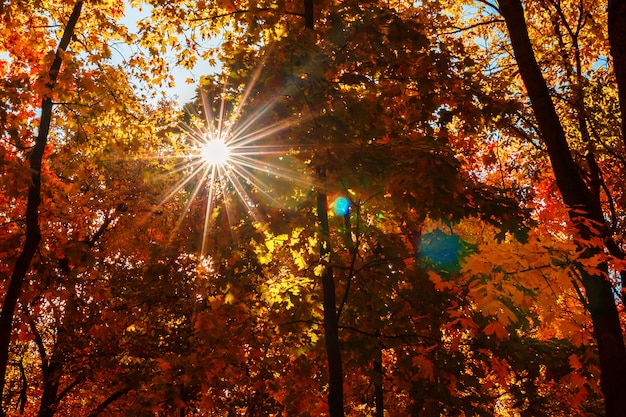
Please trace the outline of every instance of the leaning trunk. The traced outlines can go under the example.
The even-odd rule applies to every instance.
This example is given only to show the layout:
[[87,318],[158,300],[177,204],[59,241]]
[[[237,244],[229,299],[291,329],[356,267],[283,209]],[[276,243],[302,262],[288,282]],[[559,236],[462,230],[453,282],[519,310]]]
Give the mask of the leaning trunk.
[[622,117],[621,118],[622,139],[625,151],[626,149],[626,0],[608,0],[608,33],[610,46],[610,50],[613,60],[613,67],[618,89],[619,103]]
[[[499,6],[506,23],[518,68],[530,99],[543,141],[546,145],[557,184],[565,203],[570,210],[570,219],[577,226],[581,250],[592,237],[602,237],[600,232],[604,227],[604,219],[601,207],[584,181],[573,158],[561,123],[549,94],[548,88],[535,57],[527,30],[523,9],[520,0],[499,0]],[[600,381],[605,403],[607,417],[626,417],[626,408],[623,403],[626,393],[626,352],[612,285],[608,278],[608,270],[605,264],[602,273],[589,273],[582,269],[582,282],[586,292],[587,304],[594,328],[594,334],[597,345],[601,372]],[[586,248],[583,257],[592,257],[603,252],[604,248]]]
[[[30,155],[30,167],[32,174],[32,183],[29,188],[28,192],[26,212],[26,235],[21,253],[18,257],[10,278],[0,314],[0,417],[4,416],[5,412],[2,403],[6,378],[7,367],[9,360],[9,348],[15,310],[27,274],[41,240],[38,211],[41,200],[41,168],[44,151],[47,144],[52,114],[53,102],[50,96],[42,97],[40,124],[35,144]],[[74,29],[80,15],[83,2],[79,1],[75,5],[57,49],[55,57],[48,74],[49,80],[47,86],[49,90],[53,90],[61,67],[62,59],[62,52],[66,50],[74,33]]]

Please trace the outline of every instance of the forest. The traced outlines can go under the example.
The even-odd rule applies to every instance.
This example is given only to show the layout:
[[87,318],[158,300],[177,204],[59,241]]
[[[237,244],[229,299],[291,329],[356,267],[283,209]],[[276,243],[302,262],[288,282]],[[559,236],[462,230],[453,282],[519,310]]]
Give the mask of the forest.
[[[626,181],[626,0],[296,0],[0,0],[0,417],[193,416],[463,417],[626,416]],[[186,87],[194,97],[179,100]]]

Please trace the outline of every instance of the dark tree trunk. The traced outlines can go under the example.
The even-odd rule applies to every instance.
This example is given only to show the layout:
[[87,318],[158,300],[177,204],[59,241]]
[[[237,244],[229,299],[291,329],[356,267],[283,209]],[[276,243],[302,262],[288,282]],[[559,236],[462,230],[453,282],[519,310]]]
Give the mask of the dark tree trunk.
[[[339,337],[339,326],[337,309],[336,292],[333,269],[326,263],[321,276],[323,297],[324,334],[328,361],[329,383],[328,403],[330,417],[344,417],[343,398],[343,370]],[[325,263],[331,253],[327,195],[319,190],[317,196],[317,212],[320,228],[320,260]],[[312,30],[314,26],[314,15],[313,0],[304,0],[304,13],[305,27]]]
[[[41,188],[41,166],[44,151],[47,143],[51,120],[53,103],[51,97],[42,97],[41,115],[38,134],[30,156],[30,166],[32,173],[32,183],[29,188],[28,192],[26,212],[26,236],[23,247],[14,267],[7,289],[0,313],[0,417],[4,417],[5,413],[2,404],[9,355],[9,348],[12,331],[15,310],[27,274],[41,240],[38,211],[41,200],[40,194]],[[80,15],[83,2],[79,1],[75,5],[57,49],[56,55],[49,72],[49,82],[47,86],[51,91],[54,87],[60,70],[62,60],[61,52],[66,50],[74,33],[74,29]]]
[[310,29],[314,29],[314,9],[313,0],[304,0],[304,12],[305,26]]
[[617,83],[618,91],[619,104],[621,112],[621,131],[624,148],[626,151],[626,0],[608,0],[608,33],[610,46],[610,50],[613,60],[613,67]]
[[[557,184],[565,203],[570,209],[570,219],[578,227],[581,246],[593,236],[599,236],[604,224],[602,209],[581,176],[577,166],[572,157],[566,137],[539,66],[535,58],[526,25],[523,9],[520,0],[499,0],[500,11],[505,20],[520,73],[530,99],[543,141],[546,145]],[[593,275],[582,270],[582,281],[586,291],[587,305],[590,312],[594,328],[594,334],[598,347],[601,375],[601,386],[605,399],[606,417],[626,417],[626,409],[623,402],[626,397],[626,350],[612,286],[608,279],[608,272],[606,268],[603,274]],[[592,256],[601,252],[603,248],[590,248],[582,256]],[[588,227],[589,224],[596,224],[595,228]]]
[[[344,417],[343,400],[343,373],[341,353],[339,339],[339,332],[336,299],[336,293],[333,270],[329,265],[324,265],[321,278],[322,282],[324,326],[325,340],[328,359],[329,383],[329,389],[328,400],[330,417]],[[317,212],[320,225],[321,236],[320,243],[320,259],[325,263],[331,252],[329,234],[327,195],[318,191],[317,200]]]
[[374,391],[375,413],[375,417],[384,417],[384,389],[383,385],[384,377],[384,373],[382,361],[382,347],[379,342],[379,345],[377,351],[377,356],[373,363],[374,377]]
[[37,417],[53,417],[56,411],[59,400],[58,396],[59,380],[58,372],[60,372],[60,365],[56,360],[52,359],[49,364],[44,364],[43,371],[43,376],[44,384],[40,402],[40,406]]
[[58,332],[52,347],[52,353],[50,356],[47,350],[41,334],[38,330],[34,320],[28,311],[25,309],[24,313],[27,319],[31,332],[34,336],[34,341],[38,349],[41,362],[42,380],[43,387],[40,401],[40,405],[37,417],[52,417],[56,412],[56,407],[59,401],[58,394],[60,376],[60,372],[62,365],[58,359],[61,354],[59,347],[62,343],[64,332]]

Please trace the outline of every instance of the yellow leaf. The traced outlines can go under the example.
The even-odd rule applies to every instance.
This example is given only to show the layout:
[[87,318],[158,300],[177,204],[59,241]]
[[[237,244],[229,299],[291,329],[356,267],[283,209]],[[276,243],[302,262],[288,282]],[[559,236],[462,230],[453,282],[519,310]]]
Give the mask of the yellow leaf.
[[228,292],[224,297],[224,302],[227,304],[231,304],[235,301],[235,297],[233,293],[232,295],[232,292]]

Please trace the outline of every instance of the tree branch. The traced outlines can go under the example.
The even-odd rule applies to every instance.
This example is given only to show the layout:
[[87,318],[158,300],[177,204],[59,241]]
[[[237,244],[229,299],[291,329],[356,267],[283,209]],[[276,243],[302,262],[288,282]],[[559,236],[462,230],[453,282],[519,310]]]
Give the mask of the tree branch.
[[446,35],[447,35],[459,33],[479,27],[489,25],[496,23],[504,23],[504,19],[499,18],[495,18],[490,20],[479,22],[476,23],[468,26],[462,27],[454,27],[454,30],[447,32],[442,33]]
[[105,400],[94,409],[87,417],[96,417],[100,415],[108,406],[124,395],[130,392],[130,388],[126,387],[119,390],[113,393]]
[[[53,104],[51,93],[55,86],[61,66],[63,52],[67,49],[74,33],[75,27],[81,13],[83,2],[79,0],[74,7],[56,51],[54,60],[48,72],[49,82],[45,85],[49,91],[48,95],[42,98],[39,129],[35,144],[30,156],[30,167],[32,174],[32,183],[29,187],[26,210],[26,237],[20,254],[15,264],[12,275],[8,284],[0,315],[0,399],[3,398],[9,352],[9,348],[16,305],[21,293],[23,284],[41,239],[38,211],[41,201],[41,168],[44,151],[47,144],[51,121]],[[4,409],[0,402],[0,417],[5,417]]]

